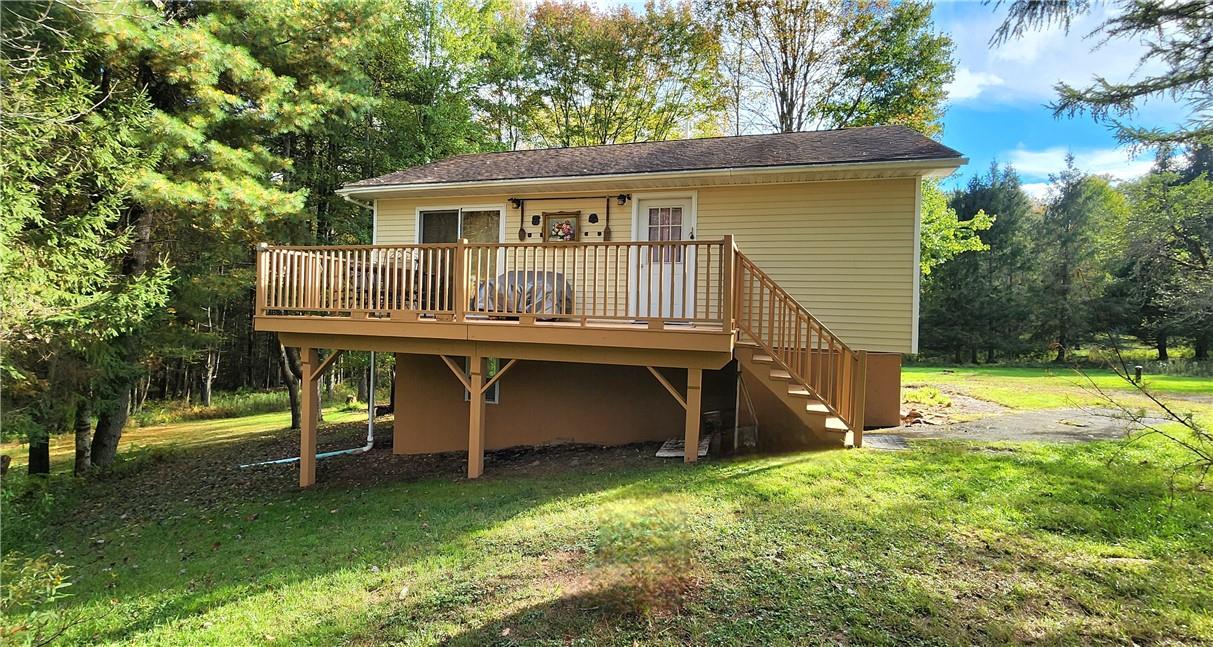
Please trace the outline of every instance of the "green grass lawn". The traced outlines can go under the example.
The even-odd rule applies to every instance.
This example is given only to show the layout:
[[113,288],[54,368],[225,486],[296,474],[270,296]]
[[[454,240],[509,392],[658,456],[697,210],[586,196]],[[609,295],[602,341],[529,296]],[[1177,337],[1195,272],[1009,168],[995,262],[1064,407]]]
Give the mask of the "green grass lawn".
[[[282,411],[225,419],[192,420],[184,422],[131,428],[124,431],[121,442],[124,450],[154,450],[170,448],[176,451],[222,445],[228,443],[246,441],[260,435],[267,437],[288,427],[290,423],[290,412]],[[53,470],[57,472],[71,472],[74,458],[74,437],[65,434],[52,437],[50,451]],[[346,410],[340,407],[324,408],[325,421],[329,423],[347,423],[366,419],[366,412]],[[21,442],[0,443],[0,453],[12,455],[16,467],[24,466],[28,461],[27,446]]]
[[[1087,370],[1083,374],[1068,368],[932,367],[912,365],[903,368],[902,378],[903,386],[927,385],[951,387],[968,395],[1017,409],[1040,409],[1085,406],[1099,406],[1107,404],[1094,387],[1104,390],[1130,403],[1143,404],[1146,400],[1135,393],[1135,389],[1109,370]],[[1204,404],[1213,405],[1213,377],[1200,377],[1161,375],[1147,375],[1142,379],[1147,388],[1169,398],[1189,400],[1204,398]]]
[[[71,567],[72,597],[58,603],[59,614],[84,620],[64,636],[65,644],[222,645],[806,644],[1213,643],[1213,498],[1182,479],[1171,489],[1171,470],[1184,456],[1160,442],[1051,445],[921,442],[913,452],[831,451],[713,460],[692,466],[652,458],[652,448],[554,449],[490,457],[483,480],[463,480],[461,457],[397,458],[383,452],[322,462],[317,489],[298,491],[293,468],[234,469],[232,463],[287,452],[293,438],[238,418],[206,434],[227,435],[225,442],[146,452],[110,474],[79,481],[61,473],[31,492],[20,475],[6,477],[3,516],[5,554],[48,554]],[[321,447],[346,446],[362,432],[356,422],[326,430]],[[1020,390],[1019,376],[986,375],[991,384]]]

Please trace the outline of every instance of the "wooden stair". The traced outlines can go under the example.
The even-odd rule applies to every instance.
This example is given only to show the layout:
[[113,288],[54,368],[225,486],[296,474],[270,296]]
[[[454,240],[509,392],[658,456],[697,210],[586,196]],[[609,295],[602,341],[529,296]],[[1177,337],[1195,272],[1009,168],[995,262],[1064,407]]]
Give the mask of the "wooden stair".
[[734,354],[751,384],[757,384],[768,391],[798,418],[814,439],[827,446],[852,448],[855,444],[854,434],[844,421],[831,413],[830,408],[801,384],[787,371],[779,367],[774,358],[766,353],[756,345],[740,342],[736,345]]

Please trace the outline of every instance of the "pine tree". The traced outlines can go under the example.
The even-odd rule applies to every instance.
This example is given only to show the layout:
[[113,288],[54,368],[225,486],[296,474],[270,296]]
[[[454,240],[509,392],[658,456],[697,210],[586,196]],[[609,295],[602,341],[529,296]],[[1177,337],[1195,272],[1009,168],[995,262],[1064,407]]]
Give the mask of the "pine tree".
[[[1008,4],[1008,16],[990,40],[991,45],[1002,44],[1031,30],[1060,25],[1068,31],[1072,20],[1100,5],[1107,8],[1109,16],[1087,35],[1092,41],[1092,47],[1113,47],[1121,40],[1135,41],[1143,45],[1144,52],[1132,77],[1118,80],[1096,75],[1087,87],[1078,87],[1062,82],[1055,85],[1059,97],[1051,106],[1056,115],[1089,114],[1098,121],[1106,122],[1122,141],[1150,145],[1191,144],[1207,143],[1213,135],[1213,122],[1209,89],[1213,81],[1213,3],[1208,0],[1115,0],[1106,4],[1083,0],[1016,0]],[[1133,124],[1128,120],[1147,101],[1164,97],[1190,109],[1187,121],[1172,128],[1144,128]]]
[[[151,4],[118,2],[81,9],[104,47],[101,58],[114,83],[142,90],[150,107],[147,123],[134,145],[153,161],[132,178],[128,217],[134,240],[120,268],[125,280],[138,280],[152,270],[156,259],[163,259],[176,270],[175,299],[213,313],[222,306],[223,279],[208,285],[206,277],[225,277],[224,269],[243,264],[246,283],[253,245],[270,231],[302,220],[308,191],[282,182],[291,170],[290,157],[277,154],[269,144],[277,137],[305,135],[331,114],[352,113],[365,104],[337,44],[350,40],[367,10],[356,3],[315,2],[290,3],[218,2]],[[150,326],[120,336],[111,343],[120,370],[108,371],[108,379],[95,386],[97,424],[91,449],[93,462],[103,465],[112,461],[128,414],[132,387],[148,348]],[[159,329],[179,324],[187,331],[196,332],[187,306],[178,313],[165,311],[158,317]]]
[[1039,242],[1040,270],[1037,304],[1039,314],[1038,333],[1055,351],[1055,362],[1065,362],[1069,353],[1092,334],[1092,310],[1108,280],[1106,261],[1117,256],[1106,249],[1117,242],[1123,231],[1123,222],[1127,209],[1123,197],[1102,178],[1085,174],[1074,166],[1073,156],[1069,154],[1064,171],[1051,177],[1051,195],[1036,235]]
[[[4,426],[27,429],[31,473],[49,472],[48,433],[67,429],[88,407],[80,398],[100,376],[118,370],[109,344],[134,330],[167,300],[167,271],[154,264],[138,276],[122,276],[116,271],[134,247],[124,224],[130,197],[129,186],[152,166],[151,156],[137,146],[140,131],[148,126],[150,110],[139,90],[116,81],[101,61],[103,52],[85,14],[70,5],[50,2],[5,3],[0,8],[5,105],[0,131],[5,146],[0,172],[0,288],[0,333],[5,350],[0,368],[5,374]],[[78,456],[77,471],[88,468],[88,455]]]
[[950,205],[962,219],[988,213],[994,217],[991,226],[975,233],[987,251],[962,254],[935,269],[924,282],[922,302],[922,343],[925,348],[952,353],[955,360],[976,362],[983,351],[987,362],[994,362],[998,355],[1013,356],[1025,352],[1030,323],[1030,289],[1033,277],[1031,246],[1027,231],[1034,216],[1030,199],[1021,189],[1019,178],[1013,169],[992,164],[986,175],[972,178],[966,188],[951,195]]

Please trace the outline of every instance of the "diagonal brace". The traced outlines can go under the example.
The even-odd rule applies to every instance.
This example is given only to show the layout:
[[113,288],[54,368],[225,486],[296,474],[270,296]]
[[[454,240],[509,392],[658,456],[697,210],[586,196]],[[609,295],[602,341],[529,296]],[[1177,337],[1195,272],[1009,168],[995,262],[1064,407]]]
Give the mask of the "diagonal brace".
[[471,392],[471,385],[465,373],[463,368],[459,367],[451,358],[446,355],[439,355],[443,360],[451,371],[459,380],[468,391]]
[[687,402],[683,395],[658,371],[650,366],[645,366],[649,371],[667,390],[684,410],[687,408]]
[[337,350],[332,353],[321,362],[317,367],[308,377],[308,381],[317,381],[337,359],[344,354],[345,350]]
[[503,367],[489,380],[483,385],[481,391],[482,393],[487,392],[489,388],[499,380],[517,361],[516,359],[512,359]]

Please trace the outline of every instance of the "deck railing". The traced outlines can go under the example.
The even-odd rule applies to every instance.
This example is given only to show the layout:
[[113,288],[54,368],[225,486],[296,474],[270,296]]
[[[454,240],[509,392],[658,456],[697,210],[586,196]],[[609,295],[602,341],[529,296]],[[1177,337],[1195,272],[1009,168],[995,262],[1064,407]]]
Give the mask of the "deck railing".
[[865,401],[866,353],[851,348],[817,319],[792,296],[744,254],[736,251],[735,300],[736,327],[761,348],[800,385],[817,397],[851,429],[862,429]]
[[670,323],[727,325],[726,314],[731,314],[731,239],[709,241],[551,243],[544,244],[478,243],[308,247],[262,246],[258,266],[258,315],[385,317],[408,320],[498,320],[575,322],[584,326],[597,322],[644,322],[656,328]]
[[582,325],[643,323],[654,329],[678,324],[741,332],[773,358],[777,364],[853,429],[862,427],[867,354],[851,349],[736,247],[730,235],[719,241],[547,243],[471,243],[312,247],[262,246],[258,264],[257,314],[263,316],[307,316],[467,322],[512,320],[524,325],[551,322]]

